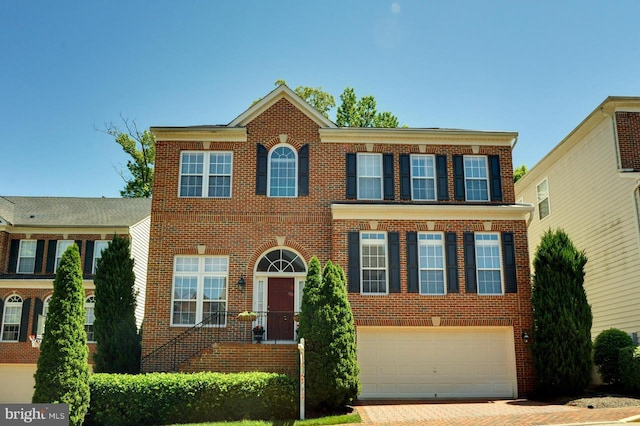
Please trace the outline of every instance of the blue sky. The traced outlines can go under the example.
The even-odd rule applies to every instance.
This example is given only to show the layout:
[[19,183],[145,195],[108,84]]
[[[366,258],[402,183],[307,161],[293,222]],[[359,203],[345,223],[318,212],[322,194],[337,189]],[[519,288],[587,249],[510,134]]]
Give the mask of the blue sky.
[[372,0],[332,1],[163,1],[78,1],[6,0],[0,3],[0,122],[3,132],[0,142],[0,195],[75,196],[117,197],[124,184],[116,171],[125,167],[127,157],[109,136],[96,130],[111,122],[120,124],[120,115],[135,120],[139,127],[229,123],[255,100],[273,90],[276,79],[284,79],[292,89],[299,85],[321,87],[338,99],[345,87],[353,87],[359,96],[374,94],[380,111],[392,111],[406,126],[516,131],[521,135],[514,151],[514,165],[533,166],[608,96],[640,96],[640,2],[633,0],[601,1],[477,1]]

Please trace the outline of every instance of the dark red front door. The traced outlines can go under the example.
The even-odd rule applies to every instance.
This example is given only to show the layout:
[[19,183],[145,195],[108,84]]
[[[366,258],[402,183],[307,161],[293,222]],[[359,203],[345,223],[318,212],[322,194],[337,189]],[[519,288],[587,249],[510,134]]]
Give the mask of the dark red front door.
[[294,340],[294,324],[293,320],[294,302],[294,278],[269,278],[268,283],[268,305],[267,328],[267,340]]

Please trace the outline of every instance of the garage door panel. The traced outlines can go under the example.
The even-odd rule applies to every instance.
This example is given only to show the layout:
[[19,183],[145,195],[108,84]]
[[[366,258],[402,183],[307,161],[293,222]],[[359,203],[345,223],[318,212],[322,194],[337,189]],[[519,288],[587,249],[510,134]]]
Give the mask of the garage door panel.
[[361,398],[439,398],[490,397],[516,397],[515,357],[513,345],[513,330],[508,327],[444,327],[440,328],[408,327],[359,327],[358,332],[358,358],[361,370],[360,378],[362,385]]

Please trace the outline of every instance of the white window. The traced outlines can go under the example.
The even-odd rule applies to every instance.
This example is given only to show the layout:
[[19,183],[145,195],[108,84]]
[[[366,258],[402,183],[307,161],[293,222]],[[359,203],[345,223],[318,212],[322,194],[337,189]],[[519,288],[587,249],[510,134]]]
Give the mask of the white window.
[[19,339],[20,325],[22,313],[23,299],[19,296],[14,294],[8,298],[4,304],[3,320],[2,325],[2,341],[18,341]]
[[439,233],[418,233],[419,267],[420,294],[445,294],[444,248],[443,234]]
[[206,197],[227,198],[231,197],[232,157],[232,152],[213,151],[208,152],[182,152],[181,156],[180,173],[180,180],[179,197]]
[[93,326],[95,319],[95,295],[91,295],[85,298],[85,329],[87,337],[87,342],[95,342],[94,328]]
[[296,151],[285,145],[278,145],[273,148],[269,154],[268,168],[269,196],[274,197],[297,197],[297,177],[298,173],[297,168],[298,161],[297,160]]
[[59,240],[58,242],[57,240],[56,250],[55,267],[54,272],[56,272],[62,257],[67,248],[74,244],[74,241],[70,240]]
[[433,155],[421,155],[415,154],[411,156],[411,177],[412,199],[415,200],[436,200],[435,169],[435,160]]
[[191,326],[206,320],[212,325],[222,326],[226,325],[228,262],[228,257],[201,257],[176,256],[174,262],[172,313],[172,325]]
[[365,200],[380,200],[383,198],[382,189],[383,185],[382,166],[382,154],[369,154],[357,153],[357,171],[358,183],[357,187],[358,193],[357,198]]
[[546,217],[550,214],[549,191],[547,177],[543,181],[538,184],[536,188],[537,196],[537,203],[538,207],[539,219],[542,219]]
[[478,294],[502,294],[502,278],[500,244],[499,234],[495,233],[475,233],[475,240],[476,258],[477,284]]
[[52,296],[47,296],[44,300],[42,314],[38,316],[37,331],[37,335],[42,337],[44,335],[45,329],[46,318],[48,313],[49,307],[51,300]]
[[20,242],[17,269],[17,273],[29,274],[33,274],[35,269],[36,250],[37,244],[37,240],[21,240]]
[[383,294],[387,293],[387,284],[388,280],[387,275],[387,250],[386,233],[382,232],[363,232],[361,235],[361,253],[362,293],[377,294]]
[[464,171],[466,198],[467,201],[489,201],[489,184],[488,177],[487,156],[464,156]]
[[93,262],[92,265],[92,273],[95,274],[96,270],[97,262],[102,256],[102,251],[108,247],[109,243],[109,241],[105,240],[98,240],[94,242]]

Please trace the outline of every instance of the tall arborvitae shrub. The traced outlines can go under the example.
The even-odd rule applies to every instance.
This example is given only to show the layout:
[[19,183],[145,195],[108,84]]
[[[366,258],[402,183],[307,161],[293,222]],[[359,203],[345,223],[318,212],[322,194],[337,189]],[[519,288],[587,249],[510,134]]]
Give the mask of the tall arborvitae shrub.
[[46,318],[45,329],[35,376],[35,391],[32,399],[33,403],[69,403],[69,424],[74,425],[81,425],[88,409],[90,396],[89,384],[88,348],[86,343],[85,320],[85,298],[80,257],[78,248],[74,243],[64,252],[57,269],[53,293]]
[[591,337],[592,313],[583,287],[584,279],[584,267],[587,261],[585,253],[576,249],[567,234],[561,230],[554,231],[548,230],[543,236],[537,249],[533,264],[534,268],[532,299],[534,326],[534,338],[531,344],[532,355],[538,381],[539,391],[547,393],[572,393],[582,391],[589,382],[592,368],[592,344]]
[[94,371],[109,373],[135,373],[139,372],[141,346],[137,330],[135,317],[136,301],[134,265],[134,261],[131,257],[129,240],[115,235],[107,247],[103,251],[101,257],[98,261],[94,278],[95,286],[95,313],[94,330],[97,351],[94,356]]
[[301,311],[300,336],[305,338],[306,348],[306,400],[310,409],[316,411],[327,411],[340,408],[354,400],[359,392],[359,369],[357,361],[355,328],[351,309],[347,297],[345,275],[343,269],[329,261],[325,266],[320,282],[320,263],[314,258],[310,265],[306,283],[311,287],[305,287]]

